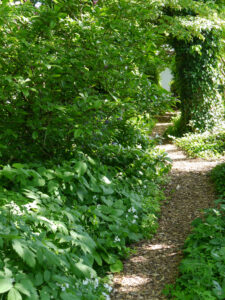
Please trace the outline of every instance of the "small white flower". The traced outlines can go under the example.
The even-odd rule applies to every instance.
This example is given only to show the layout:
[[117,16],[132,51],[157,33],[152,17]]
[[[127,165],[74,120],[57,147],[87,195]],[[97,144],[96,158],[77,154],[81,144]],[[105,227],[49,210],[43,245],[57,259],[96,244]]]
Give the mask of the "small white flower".
[[139,217],[136,215],[134,215],[134,218],[137,219]]
[[35,5],[36,8],[38,8],[43,4],[41,2],[37,2]]
[[113,288],[107,284],[104,284],[104,287],[110,292],[111,292]]
[[99,284],[99,281],[96,277],[94,284],[94,285],[95,290],[97,288]]
[[133,224],[137,222],[136,221],[135,219],[133,220],[132,221]]
[[69,284],[67,283],[65,283],[66,288],[69,288]]
[[82,285],[88,285],[89,281],[90,280],[86,279],[85,280],[84,279],[82,283],[84,284]]
[[135,213],[136,211],[136,210],[133,206],[132,208],[132,212]]
[[120,242],[120,238],[117,236],[116,236],[114,241],[116,242]]
[[62,291],[65,291],[66,289],[63,285],[61,288]]
[[110,296],[107,294],[103,292],[102,291],[102,295],[105,296],[105,300],[110,300]]

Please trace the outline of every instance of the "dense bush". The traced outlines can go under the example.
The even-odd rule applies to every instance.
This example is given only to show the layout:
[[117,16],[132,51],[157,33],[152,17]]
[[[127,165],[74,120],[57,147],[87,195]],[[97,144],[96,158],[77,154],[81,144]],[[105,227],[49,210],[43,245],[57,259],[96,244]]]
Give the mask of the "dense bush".
[[184,249],[184,257],[180,266],[180,277],[177,279],[176,284],[173,288],[168,288],[166,292],[174,299],[190,300],[194,299],[198,300],[205,299],[203,300],[224,299],[225,297],[225,283],[224,279],[225,273],[225,238],[224,240],[225,232],[225,165],[224,163],[214,168],[211,175],[218,193],[218,200],[216,201],[217,207],[205,211],[203,219],[196,219],[193,223],[194,228],[191,234],[186,241]]
[[129,119],[140,114],[144,115],[148,113],[152,116],[168,109],[171,100],[169,95],[154,83],[155,79],[156,65],[160,66],[155,54],[160,44],[155,38],[152,29],[148,24],[147,16],[148,10],[156,11],[154,7],[141,1],[134,4],[127,1],[115,4],[114,1],[108,1],[104,4],[93,6],[91,2],[68,1],[52,5],[42,5],[38,8],[27,2],[22,5],[9,5],[2,3],[1,10],[0,45],[1,45],[0,68],[1,101],[0,106],[1,113],[0,126],[0,151],[5,162],[27,161],[36,159],[63,158],[72,158],[74,151],[81,150],[92,155],[97,155],[98,148],[104,144],[119,143],[123,146],[140,144],[138,140],[133,137],[136,133],[134,127],[129,124]]

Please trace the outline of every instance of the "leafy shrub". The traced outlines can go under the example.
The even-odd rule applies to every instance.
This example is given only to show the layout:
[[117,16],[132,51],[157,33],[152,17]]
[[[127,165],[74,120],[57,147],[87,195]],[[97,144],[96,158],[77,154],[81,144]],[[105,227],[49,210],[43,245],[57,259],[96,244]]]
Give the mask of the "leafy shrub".
[[[130,119],[140,114],[148,114],[152,116],[166,110],[170,105],[172,98],[149,78],[146,61],[151,59],[153,65],[155,61],[154,51],[158,49],[157,42],[149,39],[152,34],[152,30],[147,21],[150,8],[155,9],[149,4],[138,1],[134,4],[127,1],[115,5],[114,1],[108,1],[99,5],[93,6],[91,1],[80,1],[76,0],[63,3],[55,3],[42,5],[38,9],[28,1],[20,5],[8,5],[6,0],[1,6],[1,18],[0,37],[1,52],[0,59],[1,109],[0,129],[0,152],[5,163],[10,163],[20,161],[26,162],[32,160],[48,160],[53,156],[57,159],[70,159],[73,155],[73,151],[81,150],[87,152],[93,157],[92,149],[102,145],[116,142],[125,145],[133,145],[136,141],[130,125]],[[142,46],[137,46],[137,39]]]
[[194,227],[192,233],[186,240],[184,248],[184,258],[181,263],[180,268],[180,276],[177,280],[175,286],[169,287],[165,290],[166,294],[172,296],[173,299],[189,300],[194,299],[198,300],[205,299],[211,300],[214,299],[225,299],[225,283],[224,279],[225,273],[225,237],[225,184],[225,164],[221,164],[212,170],[212,177],[214,181],[216,189],[219,194],[219,198],[217,201],[218,207],[206,210],[203,219],[196,219],[193,223]]

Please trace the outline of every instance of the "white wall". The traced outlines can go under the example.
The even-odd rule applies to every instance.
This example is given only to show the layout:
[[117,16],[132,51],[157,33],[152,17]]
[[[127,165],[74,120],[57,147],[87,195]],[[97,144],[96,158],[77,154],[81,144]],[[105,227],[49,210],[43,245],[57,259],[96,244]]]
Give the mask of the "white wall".
[[170,91],[170,82],[172,81],[173,77],[173,76],[170,69],[168,68],[167,68],[162,72],[160,74],[160,83],[162,87],[168,91]]

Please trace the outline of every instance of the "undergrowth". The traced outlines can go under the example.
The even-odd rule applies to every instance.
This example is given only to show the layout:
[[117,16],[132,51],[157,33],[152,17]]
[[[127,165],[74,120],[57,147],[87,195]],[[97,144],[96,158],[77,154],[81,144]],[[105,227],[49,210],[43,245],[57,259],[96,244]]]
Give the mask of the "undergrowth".
[[224,163],[214,168],[211,174],[218,196],[217,204],[215,208],[212,208],[205,211],[203,219],[197,218],[193,223],[194,227],[192,233],[186,240],[184,248],[184,257],[180,266],[180,276],[177,280],[175,286],[168,286],[165,291],[166,294],[173,299],[188,300],[208,300],[225,299],[225,188],[224,184],[225,180],[225,163]]
[[[45,166],[39,163],[27,164],[16,163],[2,167],[0,171],[0,278],[0,299],[39,299],[43,300],[54,299],[71,300],[75,299],[92,300],[108,299],[108,295],[111,289],[105,277],[106,271],[117,272],[121,270],[123,266],[121,260],[129,254],[128,244],[151,235],[156,229],[160,202],[163,198],[163,194],[159,189],[158,185],[162,182],[162,176],[169,170],[169,164],[165,164],[166,158],[164,154],[153,151],[149,153],[141,149],[131,150],[128,156],[126,170],[118,170],[114,167],[107,166],[81,153],[71,160],[62,162],[56,166]],[[129,163],[132,155],[139,159],[135,162]],[[122,157],[125,159],[125,150]]]
[[165,133],[165,137],[175,140],[176,145],[186,152],[190,157],[198,157],[202,158],[207,159],[219,158],[225,155],[225,128],[223,124],[218,129],[218,127],[210,131],[206,131],[202,133],[188,133],[183,136],[179,131],[179,125],[181,121],[180,115],[179,114],[172,119],[173,125],[169,126]]
[[176,137],[181,137],[182,135],[179,131],[179,125],[181,121],[180,112],[179,112],[171,119],[172,125],[171,125],[166,129],[164,133],[164,137],[168,138],[169,139],[174,139]]
[[176,144],[180,147],[187,152],[190,157],[199,157],[207,159],[214,158],[218,158],[224,155],[225,155],[225,129],[222,129],[211,132],[207,131],[207,132],[196,134],[192,134],[190,133],[185,135],[184,137],[176,139]]

